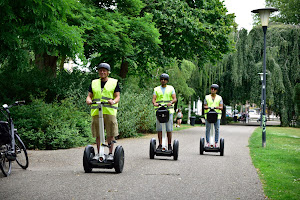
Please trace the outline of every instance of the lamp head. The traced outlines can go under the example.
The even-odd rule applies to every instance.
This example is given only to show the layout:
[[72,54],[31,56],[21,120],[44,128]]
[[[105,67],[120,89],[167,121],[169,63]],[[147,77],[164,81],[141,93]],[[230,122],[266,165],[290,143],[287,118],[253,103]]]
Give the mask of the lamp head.
[[255,13],[259,13],[262,25],[263,26],[268,26],[270,14],[272,12],[278,11],[278,9],[274,8],[262,8],[260,9],[253,10],[250,12]]

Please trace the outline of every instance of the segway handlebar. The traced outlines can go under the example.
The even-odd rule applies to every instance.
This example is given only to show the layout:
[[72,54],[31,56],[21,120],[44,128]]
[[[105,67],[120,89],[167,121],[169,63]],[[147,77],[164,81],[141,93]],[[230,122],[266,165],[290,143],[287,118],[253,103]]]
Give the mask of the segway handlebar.
[[208,107],[208,109],[216,109],[216,107]]
[[104,104],[102,105],[106,104],[110,104],[107,102],[102,102],[98,101],[93,103],[98,104]]
[[158,104],[158,106],[165,107],[170,107],[166,105],[168,104]]

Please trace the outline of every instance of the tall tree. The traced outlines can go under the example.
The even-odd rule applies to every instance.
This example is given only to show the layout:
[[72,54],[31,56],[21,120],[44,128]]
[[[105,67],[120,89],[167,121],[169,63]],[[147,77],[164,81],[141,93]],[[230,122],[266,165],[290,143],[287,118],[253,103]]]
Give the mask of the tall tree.
[[[299,119],[299,112],[297,102],[295,98],[298,93],[295,86],[300,82],[300,69],[299,54],[300,48],[299,44],[300,32],[299,26],[278,24],[271,24],[268,29],[267,40],[267,87],[267,105],[268,109],[273,111],[280,116],[282,126],[288,126],[290,121],[295,117]],[[222,61],[216,66],[223,65],[221,78],[219,80],[221,88],[221,94],[225,102],[232,104],[241,103],[243,104],[247,101],[260,105],[261,91],[261,83],[258,73],[262,72],[263,38],[261,27],[254,27],[248,35],[245,29],[235,33],[237,51],[225,56]]]
[[279,12],[279,14],[273,16],[272,19],[273,20],[279,22],[281,22],[287,24],[299,25],[300,23],[300,1],[298,0],[266,0],[266,5],[272,7],[278,8]]
[[176,58],[180,60],[185,59],[192,60],[197,57],[201,65],[209,61],[213,62],[219,59],[233,48],[233,43],[230,39],[229,35],[235,25],[233,14],[226,14],[227,10],[222,2],[218,0],[209,1],[207,0],[194,1],[186,0],[163,0],[159,1],[153,0],[144,0],[146,6],[142,11],[152,13],[154,17],[153,19],[160,32],[162,42],[161,47],[163,50],[164,56],[171,58]]
[[17,58],[25,55],[29,58],[29,52],[33,52],[35,59],[33,59],[35,63],[39,68],[48,70],[51,69],[52,75],[56,74],[57,61],[60,56],[64,56],[75,57],[75,55],[83,51],[83,41],[81,37],[82,30],[76,26],[70,26],[68,23],[68,18],[77,18],[73,10],[81,7],[80,1],[72,0],[67,0],[63,1],[55,0],[29,0],[25,1],[19,0],[14,1],[4,0],[0,4],[0,8],[1,36],[0,34],[1,51],[0,62],[7,61],[13,66],[15,65],[12,58]]
[[92,58],[92,67],[98,63],[103,61],[111,63],[114,66],[119,65],[119,74],[122,78],[126,77],[128,73],[135,73],[140,74],[147,73],[149,64],[154,61],[156,56],[160,54],[161,51],[159,46],[160,42],[159,37],[159,33],[152,20],[152,15],[147,13],[140,15],[141,10],[144,5],[140,0],[128,1],[130,0],[122,0],[117,1],[94,1],[91,6],[96,10],[93,12],[94,20],[86,30],[85,35],[86,42],[84,46],[85,50],[85,54],[87,58]]

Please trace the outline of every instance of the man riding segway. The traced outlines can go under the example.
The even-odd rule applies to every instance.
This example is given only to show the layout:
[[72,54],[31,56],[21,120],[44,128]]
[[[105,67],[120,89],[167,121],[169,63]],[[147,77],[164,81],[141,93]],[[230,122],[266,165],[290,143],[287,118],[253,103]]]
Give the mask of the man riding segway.
[[[205,115],[206,133],[206,137],[207,147],[213,147],[217,148],[219,147],[218,143],[219,135],[219,131],[221,115],[223,108],[223,101],[221,96],[216,94],[219,88],[220,87],[216,84],[212,84],[210,88],[211,90],[211,94],[205,96],[204,102],[204,106],[205,112],[204,110]],[[215,129],[215,141],[210,141],[210,135],[211,123],[208,122],[207,117],[207,113],[208,113],[210,108],[214,108],[215,112],[217,112],[218,116],[216,122],[214,123]]]
[[154,156],[173,156],[174,160],[178,160],[178,154],[179,144],[178,140],[175,139],[173,143],[173,149],[171,143],[172,138],[173,122],[173,118],[174,108],[173,104],[177,101],[175,91],[173,86],[167,85],[169,78],[168,74],[163,73],[160,78],[161,85],[154,88],[154,90],[152,102],[155,107],[156,113],[156,129],[158,133],[159,144],[156,150],[156,141],[154,137],[150,141],[150,149],[149,153],[150,155],[150,159],[154,159]]
[[110,73],[110,65],[106,63],[100,63],[97,67],[100,79],[93,80],[90,86],[88,95],[86,99],[86,103],[91,106],[92,125],[91,126],[93,137],[96,137],[96,140],[98,153],[96,153],[94,159],[98,159],[99,157],[100,140],[99,121],[99,113],[96,102],[99,101],[107,103],[103,107],[103,113],[104,125],[106,130],[107,138],[107,143],[110,145],[108,159],[113,159],[112,154],[113,149],[114,137],[118,136],[118,125],[116,115],[117,113],[118,103],[120,99],[120,88],[118,84],[118,80],[108,77]]

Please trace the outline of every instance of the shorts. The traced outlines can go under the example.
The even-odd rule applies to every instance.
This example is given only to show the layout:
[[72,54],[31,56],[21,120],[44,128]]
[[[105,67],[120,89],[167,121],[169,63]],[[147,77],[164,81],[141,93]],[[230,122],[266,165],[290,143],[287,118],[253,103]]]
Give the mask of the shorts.
[[[119,135],[118,132],[118,125],[116,116],[112,115],[103,114],[104,122],[104,127],[106,131],[106,135],[109,137],[114,137]],[[92,121],[91,128],[93,137],[100,137],[99,124],[99,117],[97,114],[96,116],[92,116]]]
[[[173,114],[169,114],[169,120],[166,124],[166,128],[167,132],[172,132],[173,130]],[[162,126],[160,122],[159,123],[158,119],[156,119],[156,131],[162,131]]]

